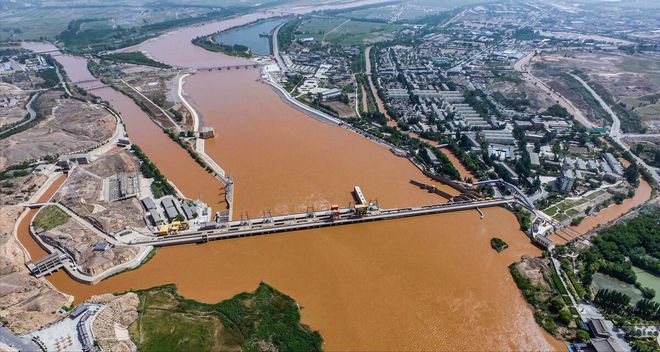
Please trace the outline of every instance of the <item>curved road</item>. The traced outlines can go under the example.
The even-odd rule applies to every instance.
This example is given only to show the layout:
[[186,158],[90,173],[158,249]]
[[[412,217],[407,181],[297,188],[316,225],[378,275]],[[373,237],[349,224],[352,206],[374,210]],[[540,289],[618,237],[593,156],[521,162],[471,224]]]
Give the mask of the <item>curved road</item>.
[[514,64],[514,69],[522,73],[523,79],[533,84],[550,96],[555,101],[560,105],[565,108],[568,112],[574,116],[574,119],[587,128],[594,128],[599,127],[588,119],[586,116],[567,99],[531,73],[527,68],[527,66],[531,60],[535,55],[535,52],[531,52]]
[[34,120],[36,117],[36,113],[32,107],[31,105],[32,103],[40,93],[41,92],[37,92],[31,97],[26,105],[26,109],[27,109],[29,114],[29,118],[26,120],[1,132],[0,133],[0,137],[3,135],[7,134],[7,133],[27,124]]
[[[620,128],[621,124],[618,116],[602,98],[582,79],[579,76],[571,74],[577,81],[581,83],[584,88],[592,95],[601,106],[611,117],[613,121],[609,134],[613,141],[625,150],[629,151],[630,147],[622,140],[626,135],[621,132]],[[634,153],[630,153],[640,166],[646,169],[656,183],[660,183],[660,178],[654,168],[650,166],[643,160]]]

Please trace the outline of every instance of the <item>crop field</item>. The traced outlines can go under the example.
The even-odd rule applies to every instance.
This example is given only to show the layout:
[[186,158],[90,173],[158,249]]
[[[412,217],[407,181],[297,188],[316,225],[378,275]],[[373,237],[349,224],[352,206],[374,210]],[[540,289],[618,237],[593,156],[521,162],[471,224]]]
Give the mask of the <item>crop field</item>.
[[421,6],[426,6],[438,8],[450,8],[471,5],[486,4],[495,0],[414,0],[413,4]]
[[53,205],[49,205],[41,210],[34,219],[34,228],[41,230],[49,230],[65,223],[69,220],[70,216],[65,213],[57,207]]
[[131,7],[119,7],[110,13],[107,7],[87,7],[85,8],[39,8],[23,10],[12,10],[0,14],[0,21],[3,25],[0,31],[0,40],[37,40],[41,38],[52,39],[58,34],[65,30],[71,20],[82,19],[95,19],[94,21],[86,22],[81,25],[81,30],[101,30],[110,29],[115,26],[132,27],[143,24],[156,23],[176,18],[183,15],[191,15],[199,10],[194,11],[178,10],[147,10]]
[[346,46],[357,45],[389,39],[400,27],[399,25],[382,23],[364,22],[342,18],[314,18],[303,23],[296,32],[296,37],[299,38],[313,37],[315,41],[319,42],[324,41],[333,44]]
[[95,19],[99,21],[86,22],[81,26],[81,30],[94,29],[110,29],[116,26],[127,28],[195,16],[212,11],[219,7],[229,7],[250,6],[267,3],[274,1],[238,0],[202,0],[190,1],[176,0],[165,3],[137,0],[133,1],[123,0],[114,1],[110,4],[100,0],[49,1],[39,0],[26,0],[13,3],[7,1],[7,8],[0,13],[0,41],[15,40],[25,40],[54,39],[56,35],[65,30],[70,21],[82,19]]
[[385,21],[389,19],[392,15],[398,6],[396,5],[385,6],[358,10],[353,11],[342,14],[342,16],[358,20],[380,20]]
[[77,19],[85,17],[90,18],[100,18],[106,12],[106,8],[67,9],[34,8],[36,9],[16,10],[11,10],[0,13],[0,21],[3,25],[0,31],[0,40],[25,39],[53,38],[67,27],[70,20]]

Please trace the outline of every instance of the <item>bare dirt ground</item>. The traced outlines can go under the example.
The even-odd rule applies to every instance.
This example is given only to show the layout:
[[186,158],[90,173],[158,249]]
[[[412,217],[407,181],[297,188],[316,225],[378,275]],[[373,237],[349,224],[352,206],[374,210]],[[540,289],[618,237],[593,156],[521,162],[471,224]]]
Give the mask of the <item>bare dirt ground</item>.
[[0,205],[15,205],[22,202],[27,201],[38,188],[47,178],[47,177],[41,174],[33,173],[29,173],[28,175],[12,177],[0,182]]
[[528,81],[522,80],[518,82],[502,81],[494,80],[488,80],[487,84],[491,92],[500,92],[505,97],[509,99],[528,99],[529,103],[526,110],[534,113],[544,111],[556,102],[551,99],[548,95]]
[[28,112],[25,107],[30,97],[30,95],[14,85],[0,82],[0,129],[7,125],[15,123],[25,118]]
[[38,233],[43,241],[66,252],[75,262],[82,272],[92,275],[99,274],[112,267],[129,261],[137,255],[138,251],[136,247],[118,245],[110,248],[104,251],[93,251],[94,244],[101,243],[107,244],[108,242],[73,219],[70,218],[67,222],[52,229]]
[[554,66],[561,67],[567,72],[577,69],[583,72],[591,80],[605,87],[617,101],[629,97],[639,97],[660,92],[660,56],[652,54],[629,55],[620,53],[584,52],[562,52],[554,54],[544,54],[541,60]]
[[516,264],[516,267],[522,276],[530,280],[533,285],[549,289],[549,285],[544,276],[549,270],[549,263],[545,260],[541,258],[532,257],[524,256],[521,261]]
[[[193,123],[191,114],[188,111],[178,99],[178,77],[176,73],[171,71],[155,71],[151,70],[145,72],[141,71],[133,72],[124,77],[124,80],[134,87],[149,99],[165,110],[170,112],[177,124],[188,128],[192,128]],[[161,112],[153,111],[156,119],[166,127],[171,127],[171,121],[161,116]],[[172,112],[177,111],[177,113]]]
[[56,311],[62,306],[71,304],[73,297],[58,292],[44,279],[38,279],[30,275],[24,264],[25,260],[22,250],[12,234],[14,224],[22,209],[18,207],[6,206],[0,208],[0,260],[0,317],[0,322],[15,333],[23,334],[59,320],[64,316]]
[[346,103],[339,101],[330,101],[322,103],[330,107],[338,113],[338,117],[341,118],[347,118],[353,116],[355,116],[355,111],[353,107],[354,106],[347,105]]
[[139,159],[126,150],[119,150],[103,156],[88,165],[80,166],[73,169],[64,185],[57,193],[54,198],[83,218],[108,233],[119,231],[128,226],[135,228],[142,228],[146,227],[142,216],[143,212],[138,200],[134,197],[112,202],[101,200],[101,194],[103,187],[103,178],[122,172],[139,172]]
[[570,84],[566,77],[571,70],[556,66],[556,61],[548,61],[544,56],[536,60],[530,67],[534,75],[543,81],[555,91],[567,99],[579,110],[580,110],[587,119],[596,123],[601,126],[604,124],[604,115],[594,103],[590,103],[580,91]]
[[[621,53],[583,52],[560,52],[546,55],[536,58],[535,73],[545,74],[548,79],[555,80],[550,73],[552,71],[571,72],[575,70],[608,102],[608,95],[614,103],[623,103],[625,108],[638,114],[647,126],[660,123],[660,55],[650,53],[631,55]],[[565,82],[548,83],[553,87],[565,89]]]
[[96,317],[92,325],[92,329],[95,339],[103,351],[114,352],[133,352],[137,351],[137,347],[130,339],[128,328],[138,317],[139,297],[134,293],[127,293],[120,296],[116,296],[108,294],[91,297],[90,301],[107,304]]
[[[550,287],[551,264],[548,258],[539,257],[523,256],[520,262],[516,263],[515,266],[521,276],[529,280],[535,288],[534,296],[540,302],[544,302],[548,303],[550,299],[556,296],[555,290]],[[571,339],[575,337],[575,323],[571,322],[568,326],[557,324],[555,336],[564,339]],[[534,306],[535,314],[543,316],[549,313]]]
[[0,169],[27,160],[37,159],[50,155],[75,152],[92,147],[110,138],[114,132],[116,125],[116,120],[109,112],[99,107],[73,99],[61,98],[59,92],[49,92],[42,95],[35,100],[34,106],[36,111],[43,114],[44,119],[35,126],[27,130],[0,140]]
[[4,82],[15,86],[23,90],[39,89],[41,85],[45,82],[42,78],[33,73],[19,72],[13,74],[9,76],[4,76],[2,79]]

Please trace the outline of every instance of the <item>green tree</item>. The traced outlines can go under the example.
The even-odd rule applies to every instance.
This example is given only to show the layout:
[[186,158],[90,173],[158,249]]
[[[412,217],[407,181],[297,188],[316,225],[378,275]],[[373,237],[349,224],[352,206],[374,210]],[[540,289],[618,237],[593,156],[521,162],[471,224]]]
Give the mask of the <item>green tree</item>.
[[627,181],[631,184],[635,186],[638,186],[639,182],[639,172],[636,164],[635,163],[631,163],[629,167],[627,167],[624,171],[624,175]]
[[559,321],[563,323],[564,325],[568,325],[572,321],[573,317],[570,311],[566,309],[559,311],[559,315],[558,317]]
[[612,290],[604,289],[600,289],[597,293],[594,299],[594,302],[601,306],[608,308],[613,311],[626,311],[630,302],[630,297],[623,293]]
[[565,304],[561,298],[561,297],[558,296],[551,299],[549,307],[551,311],[556,313],[561,311],[565,306]]
[[576,338],[578,341],[585,342],[589,341],[590,337],[589,333],[586,331],[582,329],[579,329],[576,333]]
[[635,306],[634,313],[641,318],[647,320],[660,320],[660,304],[657,303],[648,299],[643,299],[639,301]]

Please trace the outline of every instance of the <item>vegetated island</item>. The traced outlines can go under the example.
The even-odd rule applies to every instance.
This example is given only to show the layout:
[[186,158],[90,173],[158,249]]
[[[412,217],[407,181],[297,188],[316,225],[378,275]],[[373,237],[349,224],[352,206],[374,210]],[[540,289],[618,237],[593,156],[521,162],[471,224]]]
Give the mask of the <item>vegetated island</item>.
[[491,238],[490,243],[492,248],[498,252],[499,253],[509,247],[507,243],[501,239],[494,237],[496,238]]
[[197,37],[192,40],[193,44],[203,48],[210,51],[223,53],[227,55],[249,58],[252,57],[250,50],[247,46],[238,44],[228,45],[216,42],[213,38],[218,33],[215,33],[210,35],[201,37]]
[[241,350],[250,351],[321,351],[323,339],[319,333],[300,323],[300,309],[293,299],[264,283],[260,283],[256,291],[240,293],[232,298],[215,304],[208,304],[184,298],[177,293],[176,286],[172,284],[152,288],[136,292],[140,300],[138,319],[129,327],[131,337],[140,351],[186,350],[191,351]]
[[148,57],[142,52],[119,52],[115,53],[106,54],[101,56],[102,59],[139,65],[142,65],[166,69],[171,67],[171,66],[154,60]]

